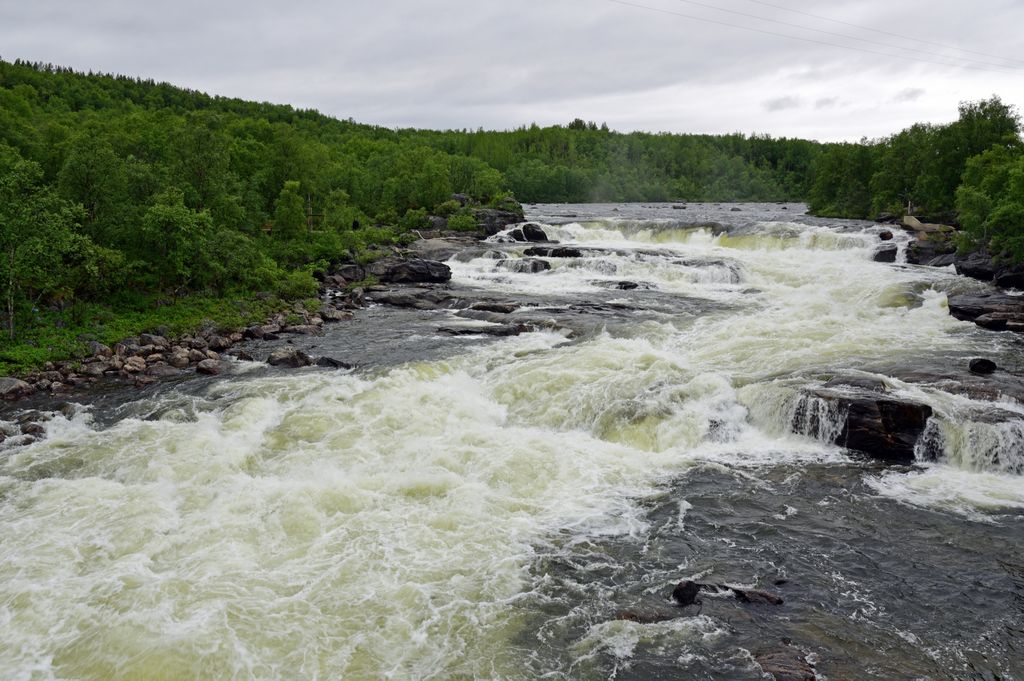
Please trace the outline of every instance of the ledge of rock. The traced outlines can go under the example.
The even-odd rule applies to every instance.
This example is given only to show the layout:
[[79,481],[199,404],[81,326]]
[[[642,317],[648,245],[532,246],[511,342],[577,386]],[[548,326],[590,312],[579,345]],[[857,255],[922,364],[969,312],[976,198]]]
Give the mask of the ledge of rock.
[[414,259],[405,260],[385,259],[370,264],[367,268],[367,273],[376,277],[382,282],[389,283],[445,283],[451,280],[451,269],[444,263],[432,260]]
[[999,293],[981,293],[950,296],[948,300],[948,307],[951,315],[962,321],[971,321],[981,326],[995,330],[1008,330],[1024,332],[1024,296],[1015,296]]
[[885,243],[878,247],[873,256],[874,262],[891,263],[895,263],[897,258],[898,248],[895,244],[889,243]]
[[830,439],[834,444],[858,451],[880,460],[895,463],[908,463],[914,461],[914,448],[932,413],[932,408],[927,405],[890,396],[881,390],[853,386],[848,389],[825,387],[808,391],[797,407],[791,426],[794,432]]

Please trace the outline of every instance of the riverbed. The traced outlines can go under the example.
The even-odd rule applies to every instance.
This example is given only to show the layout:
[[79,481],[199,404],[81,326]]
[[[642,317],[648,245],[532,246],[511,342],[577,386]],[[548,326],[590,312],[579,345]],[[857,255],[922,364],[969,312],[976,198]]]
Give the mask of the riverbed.
[[[896,231],[897,263],[873,262],[885,225],[808,217],[802,204],[528,205],[527,216],[578,256],[545,258],[551,269],[531,273],[518,266],[526,246],[497,240],[451,257],[453,295],[515,304],[508,314],[372,306],[303,345],[358,366],[355,370],[281,369],[235,361],[227,374],[98,393],[47,422],[44,441],[0,450],[0,677],[19,679],[762,679],[755,652],[786,640],[810,658],[822,679],[1024,679],[1024,406],[1009,398],[986,402],[899,377],[901,367],[940,375],[983,356],[1014,372],[1024,369],[1021,337],[988,331],[949,316],[946,296],[988,288],[949,269],[905,265],[906,234]],[[823,432],[793,433],[801,395],[840,374],[884,381],[891,394],[931,405],[928,437],[914,466],[887,466],[829,443]],[[678,609],[668,600],[673,584],[685,579],[771,590],[786,601],[773,607],[708,596],[699,608]],[[476,333],[507,319],[534,329],[511,338]],[[622,618],[622,613],[667,612],[680,615],[657,623]]]

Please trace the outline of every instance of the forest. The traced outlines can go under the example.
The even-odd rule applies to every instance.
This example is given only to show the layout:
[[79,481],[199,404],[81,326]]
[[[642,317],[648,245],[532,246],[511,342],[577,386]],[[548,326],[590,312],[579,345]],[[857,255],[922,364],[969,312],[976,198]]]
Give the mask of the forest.
[[807,193],[808,170],[820,146],[814,142],[739,135],[619,134],[582,119],[551,127],[526,126],[508,132],[397,130],[365,125],[287,106],[218,97],[138,78],[84,73],[44,64],[0,61],[0,274],[5,332],[0,347],[0,361],[9,369],[33,365],[53,355],[72,355],[87,340],[112,341],[146,327],[162,326],[181,331],[207,318],[226,322],[263,314],[269,306],[314,295],[318,286],[312,274],[334,260],[375,258],[376,250],[403,242],[411,230],[426,227],[428,213],[448,217],[452,227],[475,228],[471,215],[450,197],[461,193],[480,205],[493,205],[514,196],[523,201],[795,200]]
[[867,218],[882,212],[921,211],[959,222],[974,242],[1024,257],[1024,164],[1017,113],[997,99],[961,105],[959,121],[946,126],[918,125],[883,140],[838,145],[757,135],[623,134],[580,118],[559,126],[528,125],[509,131],[388,129],[281,105],[218,97],[145,79],[79,72],[46,64],[0,61],[0,287],[5,331],[0,338],[0,370],[18,371],[57,356],[75,356],[89,339],[109,342],[153,327],[181,333],[207,320],[236,325],[317,293],[315,273],[340,260],[371,260],[429,225],[428,215],[447,217],[451,228],[475,229],[472,211],[451,197],[460,193],[473,205],[498,205],[513,198],[526,202],[727,201],[808,201],[816,215]]

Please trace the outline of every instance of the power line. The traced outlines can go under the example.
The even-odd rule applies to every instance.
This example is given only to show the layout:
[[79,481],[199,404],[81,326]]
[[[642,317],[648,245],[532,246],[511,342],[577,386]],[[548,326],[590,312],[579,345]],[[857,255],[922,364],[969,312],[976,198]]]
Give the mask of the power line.
[[924,40],[917,37],[913,37],[891,32],[878,28],[861,25],[803,11],[759,0],[746,0],[749,2],[825,21],[858,29],[877,33],[907,40],[912,40],[919,43],[991,58],[1024,64],[1024,60],[1016,59],[968,49],[946,44]]
[[[677,0],[677,1],[700,7],[794,28],[820,33],[826,35],[889,48],[913,52],[917,54],[923,54],[946,59],[957,59],[944,54],[912,47],[908,47],[834,32],[770,18],[730,9],[724,8],[694,0]],[[1020,70],[1022,67],[999,64],[971,59],[962,58],[963,61],[1001,69],[1007,69]]]
[[809,43],[838,48],[886,57],[935,65],[960,68],[1006,75],[1006,71],[996,71],[992,69],[964,64],[947,62],[942,62],[889,53],[819,40],[740,25],[727,22],[644,5],[623,0],[606,0],[609,2],[621,5],[689,19],[742,30]]

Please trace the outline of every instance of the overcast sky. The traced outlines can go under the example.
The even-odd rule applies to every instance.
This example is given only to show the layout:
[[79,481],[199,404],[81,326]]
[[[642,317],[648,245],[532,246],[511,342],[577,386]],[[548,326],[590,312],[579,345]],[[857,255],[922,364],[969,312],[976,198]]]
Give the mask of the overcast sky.
[[77,69],[143,76],[220,95],[284,103],[389,127],[500,128],[567,122],[576,117],[608,123],[613,129],[710,133],[753,132],[831,140],[883,136],[919,121],[943,122],[955,119],[957,102],[998,95],[1024,111],[1024,0],[621,0],[632,7],[610,0],[295,0],[291,2],[243,0],[0,0],[0,56],[69,65]]

